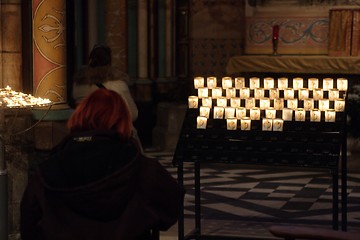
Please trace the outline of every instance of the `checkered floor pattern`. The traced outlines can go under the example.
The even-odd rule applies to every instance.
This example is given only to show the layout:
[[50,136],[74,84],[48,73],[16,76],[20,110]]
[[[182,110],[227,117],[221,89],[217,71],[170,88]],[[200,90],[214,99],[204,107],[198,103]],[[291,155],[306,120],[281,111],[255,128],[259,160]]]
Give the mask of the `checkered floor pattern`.
[[[202,218],[208,222],[207,228],[214,227],[218,230],[232,232],[235,228],[239,229],[241,224],[249,229],[249,223],[252,227],[257,224],[268,226],[274,223],[279,224],[318,225],[331,228],[332,224],[332,179],[330,171],[298,168],[287,168],[264,166],[257,166],[234,164],[216,164],[204,163],[201,168],[201,190]],[[360,230],[360,173],[348,173],[348,230]],[[193,165],[189,163],[184,163],[184,182],[187,192],[185,199],[185,217],[191,219],[194,215],[194,185]],[[157,158],[176,178],[178,169],[172,165],[173,152],[167,152],[147,151],[147,155]],[[223,223],[220,228],[218,223]]]

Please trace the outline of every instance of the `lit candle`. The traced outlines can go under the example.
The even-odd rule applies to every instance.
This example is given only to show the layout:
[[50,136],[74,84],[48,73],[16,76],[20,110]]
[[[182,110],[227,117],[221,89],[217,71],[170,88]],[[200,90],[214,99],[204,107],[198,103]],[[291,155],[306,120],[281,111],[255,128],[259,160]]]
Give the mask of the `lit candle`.
[[264,91],[264,89],[262,88],[256,88],[254,91],[254,97],[257,99],[263,98],[265,96]]
[[245,107],[248,109],[255,107],[255,98],[249,98],[245,99]]
[[228,106],[227,105],[227,98],[225,97],[221,97],[217,98],[217,106],[224,107]]
[[232,88],[232,78],[230,77],[223,77],[222,80],[222,86],[224,89],[231,88]]
[[299,92],[299,97],[298,95],[299,100],[303,100],[309,98],[309,90],[306,88],[302,88],[298,90]]
[[336,99],[335,102],[335,111],[342,112],[345,110],[345,100],[343,99]]
[[282,110],[282,119],[285,121],[292,121],[293,109],[285,108]]
[[216,106],[214,106],[214,119],[223,119],[224,111],[224,107]]
[[241,103],[241,99],[239,98],[234,97],[230,99],[230,106],[235,108],[240,107]]
[[245,87],[245,78],[243,77],[236,77],[235,80],[235,87],[236,89],[240,89]]
[[265,114],[266,118],[273,119],[276,117],[276,109],[272,108],[268,108],[265,110]]
[[270,107],[270,99],[268,98],[261,98],[260,101],[260,109],[262,110],[266,109]]
[[251,119],[248,117],[244,117],[240,120],[241,126],[241,130],[251,130]]
[[310,121],[315,122],[320,122],[321,120],[321,113],[319,109],[312,109],[310,112]]
[[325,111],[325,122],[335,122],[336,118],[336,113],[334,109],[329,109]]
[[298,99],[290,99],[286,100],[287,102],[287,108],[296,109],[298,106]]
[[306,117],[305,113],[306,113],[304,109],[300,108],[299,108],[295,110],[295,121],[305,121],[305,115]]
[[246,108],[242,107],[238,107],[240,108],[236,108],[236,118],[238,119],[242,119],[240,118],[246,117]]
[[330,89],[329,92],[329,97],[328,95],[329,100],[333,101],[338,98],[339,98],[339,90],[337,89]]
[[284,121],[283,119],[280,119],[276,118],[278,119],[273,119],[273,131],[283,131],[283,127]]
[[314,100],[312,99],[305,99],[304,102],[304,108],[307,112],[308,111],[314,108]]
[[325,111],[329,109],[329,100],[327,99],[320,99],[319,102],[319,110],[321,111]]
[[348,87],[348,80],[344,78],[338,78],[337,81],[337,89],[341,91],[347,91]]
[[294,90],[298,90],[302,88],[303,88],[303,78],[294,78],[293,81],[293,88]]
[[280,97],[279,93],[279,89],[277,88],[271,88],[269,91],[269,95],[270,99],[275,99]]
[[318,88],[319,88],[319,79],[317,78],[309,78],[308,81],[308,89],[310,90],[314,90]]
[[319,100],[323,98],[323,90],[320,88],[316,88],[318,89],[314,89],[313,92],[313,99],[315,100]]
[[198,108],[198,97],[196,96],[189,96],[188,99],[188,107],[191,108]]
[[251,77],[250,80],[250,89],[255,89],[260,87],[260,79],[257,77]]
[[199,88],[198,89],[198,97],[201,98],[208,97],[208,88],[206,87],[201,87]]
[[251,120],[260,120],[260,109],[256,107],[254,107],[250,109],[250,116]]
[[237,119],[233,117],[231,118],[229,118],[225,121],[227,121],[227,130],[237,130]]
[[272,119],[264,118],[262,120],[262,130],[265,131],[272,131]]
[[197,89],[201,87],[204,87],[204,78],[202,77],[195,77],[194,80],[194,88]]
[[214,87],[213,89],[212,87],[211,93],[212,91],[211,97],[212,95],[212,98],[216,99],[220,97],[222,97],[222,90],[224,90],[220,87]]
[[225,119],[232,118],[236,117],[235,116],[235,108],[231,107],[226,107],[225,110]]
[[278,89],[281,90],[286,90],[284,89],[288,88],[288,78],[282,77],[280,78],[278,78]]
[[216,77],[208,77],[207,80],[207,87],[210,89],[217,87],[217,81]]
[[204,117],[209,118],[210,114],[210,107],[208,107],[200,106],[199,113],[200,116]]
[[265,89],[269,89],[274,88],[274,78],[269,77],[265,77],[267,78],[264,78],[264,87]]
[[294,89],[292,88],[286,88],[284,91],[284,99],[293,99],[294,97]]
[[197,128],[200,129],[206,129],[207,122],[207,118],[200,116],[198,116],[197,119]]
[[284,107],[284,99],[282,98],[278,98],[274,99],[274,108],[277,110],[282,110]]
[[202,98],[201,102],[202,100],[202,106],[210,107],[211,109],[212,105],[212,98],[210,97],[204,97],[206,98]]
[[323,90],[329,90],[333,88],[333,79],[331,78],[324,78],[323,81]]
[[250,96],[250,88],[244,88],[246,87],[240,89],[240,98],[245,99],[249,98]]
[[229,98],[236,97],[236,89],[234,88],[227,88],[226,91],[226,97]]

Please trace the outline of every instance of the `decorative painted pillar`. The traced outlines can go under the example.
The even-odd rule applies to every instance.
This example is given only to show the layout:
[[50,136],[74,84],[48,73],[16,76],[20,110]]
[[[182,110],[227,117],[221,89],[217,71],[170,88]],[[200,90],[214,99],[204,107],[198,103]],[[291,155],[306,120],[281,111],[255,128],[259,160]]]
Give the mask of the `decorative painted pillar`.
[[47,98],[54,102],[60,104],[64,103],[65,108],[67,99],[66,92],[66,84],[67,80],[66,75],[66,38],[65,34],[66,26],[66,14],[65,10],[66,4],[66,0],[33,0],[32,5],[33,9],[33,92],[34,96]]
[[148,1],[146,0],[139,0],[138,3],[138,57],[138,75],[139,79],[147,79],[148,77],[148,23],[148,11],[147,13],[148,5]]

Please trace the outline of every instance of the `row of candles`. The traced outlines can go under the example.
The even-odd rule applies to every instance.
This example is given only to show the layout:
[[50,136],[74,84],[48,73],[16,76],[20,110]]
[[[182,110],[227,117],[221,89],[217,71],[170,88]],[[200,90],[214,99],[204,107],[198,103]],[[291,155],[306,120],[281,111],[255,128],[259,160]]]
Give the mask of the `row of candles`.
[[[239,121],[241,130],[251,130],[251,120],[261,120],[261,116],[265,115],[262,120],[262,129],[265,131],[282,131],[283,127],[284,121],[305,121],[308,112],[310,121],[319,122],[324,118],[325,122],[336,122],[336,112],[342,112],[345,108],[345,99],[340,97],[340,93],[344,96],[348,86],[347,79],[343,78],[337,78],[337,89],[334,88],[334,80],[329,78],[323,79],[323,88],[319,88],[319,80],[314,78],[308,79],[308,88],[303,88],[304,84],[303,79],[297,78],[293,80],[293,88],[289,88],[287,82],[287,78],[279,78],[277,84],[278,88],[274,88],[275,82],[274,78],[264,78],[264,88],[260,87],[260,78],[250,78],[250,87],[245,87],[245,78],[234,78],[226,77],[222,78],[222,87],[216,87],[217,83],[215,76],[207,78],[207,87],[204,87],[205,78],[199,77],[194,78],[194,85],[198,92],[198,96],[189,96],[188,100],[189,108],[199,108],[199,115],[197,118],[197,128],[206,128],[211,111],[214,119],[226,119],[228,130],[237,130]],[[284,98],[280,98],[279,91],[283,91]],[[240,92],[240,98],[236,96],[237,88]],[[270,97],[265,97],[265,91],[268,91]],[[326,99],[323,94],[326,91],[329,93]],[[222,94],[224,89],[227,93],[225,97]],[[312,99],[308,94],[312,90]],[[235,81],[235,88],[233,88],[233,80]],[[211,95],[208,95],[210,89]],[[249,93],[253,92],[253,96]]]
[[26,93],[19,92],[12,90],[10,86],[6,86],[8,87],[2,88],[0,90],[0,107],[17,108],[29,107],[40,106],[46,106],[51,104],[50,100],[45,98],[35,97],[29,94],[24,94]]

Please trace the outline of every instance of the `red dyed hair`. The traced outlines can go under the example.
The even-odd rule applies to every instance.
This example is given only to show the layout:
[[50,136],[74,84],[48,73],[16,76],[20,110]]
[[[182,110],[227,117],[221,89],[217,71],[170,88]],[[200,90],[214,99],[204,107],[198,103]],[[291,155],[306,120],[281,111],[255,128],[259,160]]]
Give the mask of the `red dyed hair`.
[[71,132],[79,131],[100,130],[115,130],[123,140],[131,139],[132,123],[130,112],[124,99],[119,94],[114,91],[102,88],[99,88],[83,100],[77,107],[68,121],[67,126]]

